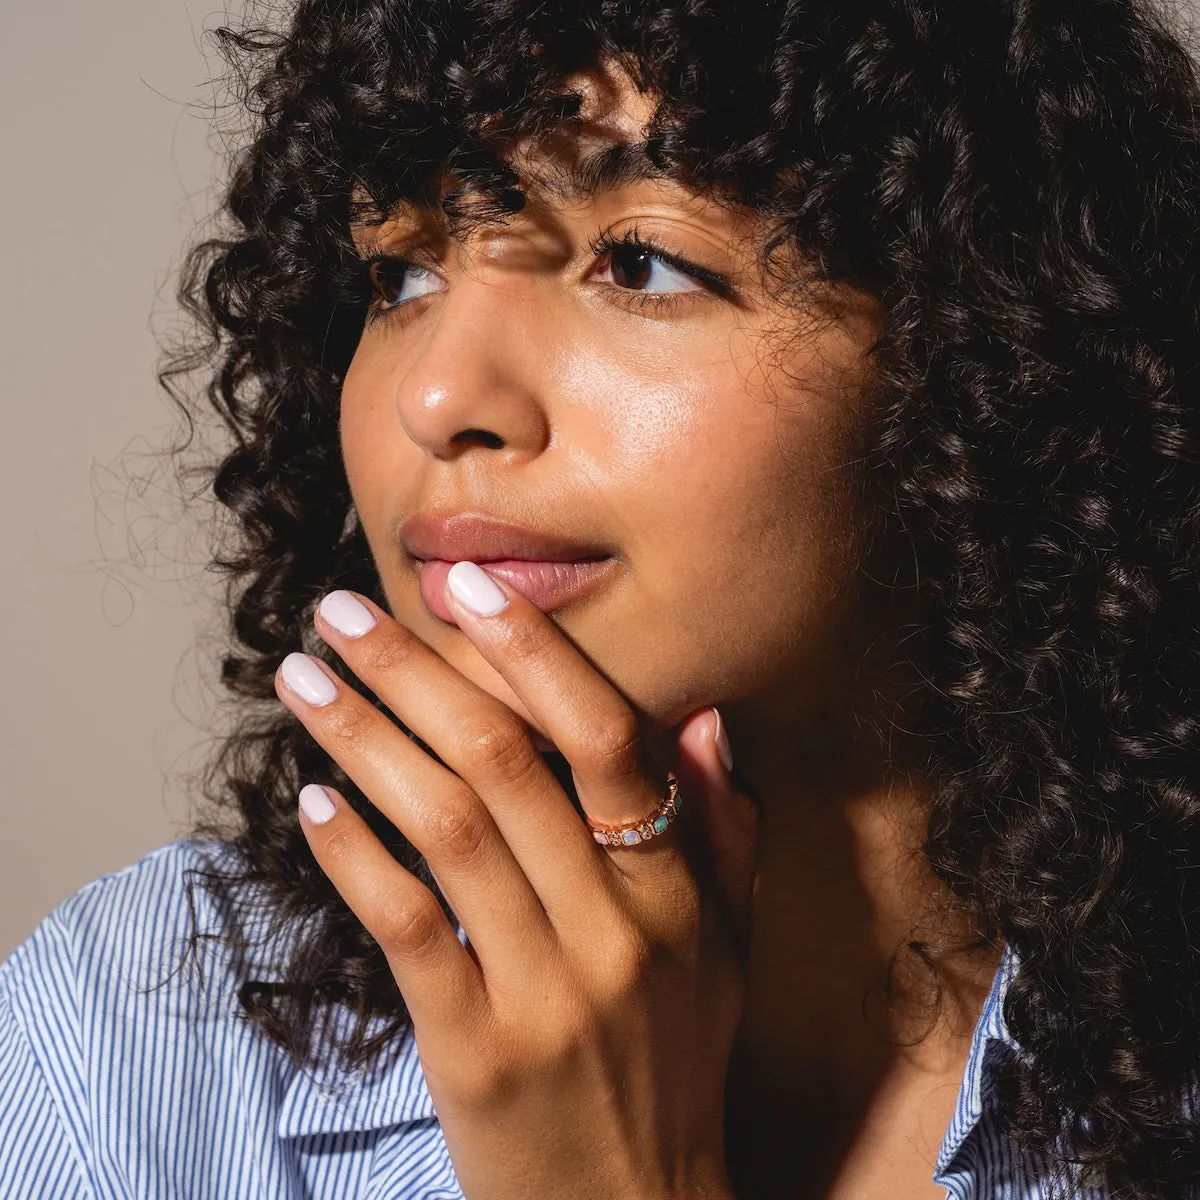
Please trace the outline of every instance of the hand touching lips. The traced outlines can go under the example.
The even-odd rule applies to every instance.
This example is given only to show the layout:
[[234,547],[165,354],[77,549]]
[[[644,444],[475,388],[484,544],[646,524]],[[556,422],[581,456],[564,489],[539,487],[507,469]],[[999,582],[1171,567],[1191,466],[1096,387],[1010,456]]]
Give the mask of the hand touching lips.
[[[609,559],[574,562],[530,561],[509,559],[479,563],[491,574],[508,582],[511,587],[546,613],[583,596],[611,572],[616,560]],[[422,562],[419,568],[421,597],[429,611],[445,622],[454,623],[454,618],[444,599],[446,578],[455,561],[437,559]]]
[[617,561],[609,547],[530,530],[480,514],[422,514],[409,519],[401,528],[401,541],[408,554],[418,563],[421,597],[429,611],[443,621],[455,623],[445,599],[445,582],[451,566],[458,561],[473,561],[504,581],[546,613],[584,596],[611,575]]
[[[303,830],[317,864],[383,951],[411,1018],[423,1071],[463,1195],[494,1200],[612,1200],[730,1200],[721,1123],[724,1082],[744,995],[758,827],[754,805],[733,783],[728,749],[716,711],[698,709],[677,726],[656,758],[635,710],[545,615],[503,582],[461,559],[446,589],[457,625],[559,749],[579,805],[535,746],[519,713],[467,679],[412,631],[359,593],[333,592],[318,604],[314,629],[380,703],[370,701],[322,659],[294,651],[279,664],[276,693],[362,793],[363,806],[314,781],[298,796]],[[688,818],[643,844],[599,844],[588,826],[610,828],[642,821],[660,808],[668,772],[676,777]],[[367,803],[424,857],[443,900],[393,856],[363,817]],[[447,907],[467,935],[461,942]]]

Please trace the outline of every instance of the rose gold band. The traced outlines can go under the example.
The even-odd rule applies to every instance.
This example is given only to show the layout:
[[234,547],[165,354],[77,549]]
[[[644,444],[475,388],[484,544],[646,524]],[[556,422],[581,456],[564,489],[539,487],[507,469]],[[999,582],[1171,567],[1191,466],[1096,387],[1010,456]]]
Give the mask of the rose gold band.
[[653,814],[641,820],[614,827],[589,826],[595,839],[599,844],[617,848],[635,845],[661,835],[677,817],[681,807],[676,776],[668,776],[667,794]]

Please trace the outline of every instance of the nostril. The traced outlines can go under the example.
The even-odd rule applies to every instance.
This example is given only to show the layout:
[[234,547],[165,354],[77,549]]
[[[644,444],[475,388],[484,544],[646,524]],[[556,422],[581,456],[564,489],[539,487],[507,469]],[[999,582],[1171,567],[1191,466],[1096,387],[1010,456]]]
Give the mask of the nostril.
[[451,438],[451,443],[457,445],[471,444],[475,443],[491,449],[500,449],[504,447],[504,439],[492,432],[487,430],[474,428],[460,431]]

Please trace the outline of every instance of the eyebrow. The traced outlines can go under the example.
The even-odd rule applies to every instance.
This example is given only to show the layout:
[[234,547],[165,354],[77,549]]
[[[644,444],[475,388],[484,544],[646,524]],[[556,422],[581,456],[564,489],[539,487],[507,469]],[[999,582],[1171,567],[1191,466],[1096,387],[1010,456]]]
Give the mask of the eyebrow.
[[[616,142],[599,147],[569,162],[555,158],[548,164],[538,168],[532,181],[540,193],[549,199],[568,204],[589,199],[604,191],[615,190],[640,182],[671,179],[669,172],[656,166],[649,158],[644,142]],[[359,251],[369,257],[378,251],[382,241],[377,237],[366,237]]]
[[555,198],[564,201],[575,201],[592,197],[603,191],[613,190],[639,182],[670,179],[668,172],[654,164],[648,156],[644,142],[619,142],[600,147],[569,163],[556,160],[548,167],[538,171],[536,177],[537,185]]

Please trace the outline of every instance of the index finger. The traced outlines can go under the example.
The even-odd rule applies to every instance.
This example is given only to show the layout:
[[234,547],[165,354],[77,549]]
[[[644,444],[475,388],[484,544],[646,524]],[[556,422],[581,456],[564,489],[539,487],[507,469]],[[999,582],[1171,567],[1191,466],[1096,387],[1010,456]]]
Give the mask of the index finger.
[[[502,676],[571,766],[581,803],[591,823],[613,827],[651,817],[665,793],[666,779],[658,781],[641,735],[640,721],[631,706],[539,608],[505,583],[470,561],[455,562],[447,577],[446,600],[458,624],[488,663]],[[674,838],[655,839],[651,846],[666,853]]]

